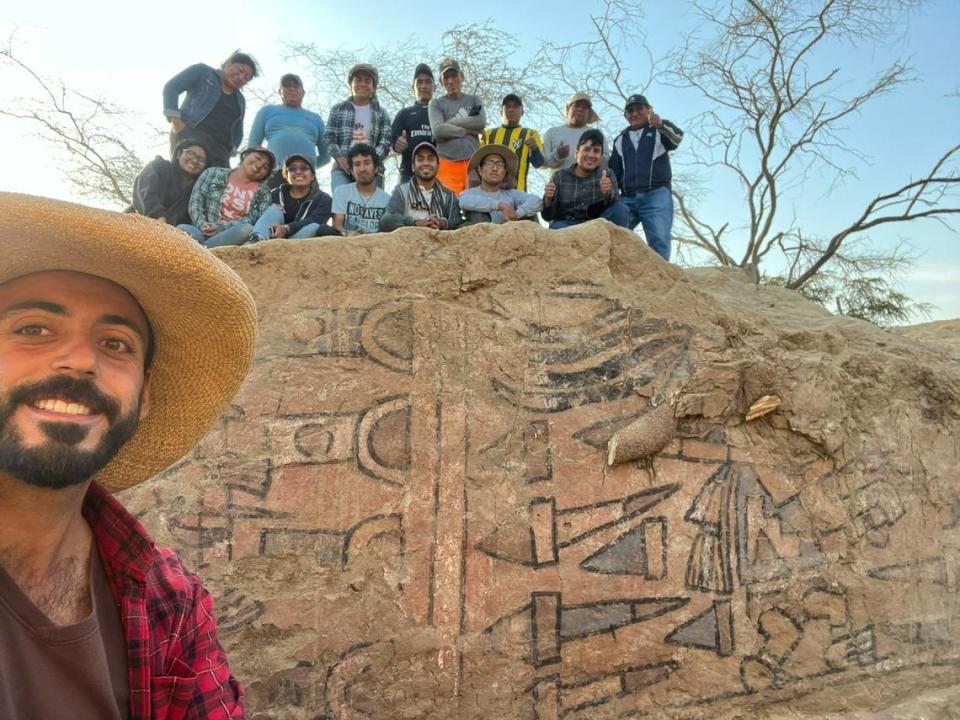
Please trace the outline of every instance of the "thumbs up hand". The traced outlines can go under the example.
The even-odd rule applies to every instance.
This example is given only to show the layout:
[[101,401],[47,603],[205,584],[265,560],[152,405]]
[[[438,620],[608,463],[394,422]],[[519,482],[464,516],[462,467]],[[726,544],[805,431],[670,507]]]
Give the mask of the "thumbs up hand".
[[409,143],[406,134],[406,130],[403,130],[398,138],[394,144],[394,150],[398,153],[402,154],[407,148]]
[[544,190],[544,205],[547,207],[551,206],[555,196],[557,188],[554,182],[551,180],[546,183]]
[[609,176],[609,172],[605,168],[602,172],[600,182],[600,188],[605,196],[610,197],[612,190],[612,182]]

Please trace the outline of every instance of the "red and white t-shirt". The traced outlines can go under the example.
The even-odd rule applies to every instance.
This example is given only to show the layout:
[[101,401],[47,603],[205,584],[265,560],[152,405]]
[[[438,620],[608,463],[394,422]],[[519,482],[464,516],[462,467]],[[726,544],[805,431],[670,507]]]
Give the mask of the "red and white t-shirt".
[[220,216],[222,221],[229,222],[238,220],[248,215],[251,202],[260,184],[256,181],[240,184],[229,178],[222,197],[220,207]]

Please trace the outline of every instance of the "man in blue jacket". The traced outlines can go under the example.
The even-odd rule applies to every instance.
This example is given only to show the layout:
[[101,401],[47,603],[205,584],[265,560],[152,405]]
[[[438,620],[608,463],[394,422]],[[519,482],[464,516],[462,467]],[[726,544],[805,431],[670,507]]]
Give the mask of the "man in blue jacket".
[[[229,161],[239,148],[242,139],[245,108],[245,99],[240,89],[259,73],[256,61],[248,54],[236,50],[218,69],[201,63],[190,66],[170,79],[165,85],[163,91],[164,115],[172,124],[170,142],[171,154],[180,141],[188,139],[197,141],[207,149],[208,167],[229,167]],[[182,104],[178,100],[183,93],[187,93]]]
[[671,168],[668,152],[677,148],[683,137],[682,130],[653,111],[645,96],[636,93],[627,99],[624,114],[630,125],[615,138],[609,166],[615,175],[622,192],[622,200],[629,210],[632,230],[642,223],[648,245],[666,260],[670,260],[672,227],[674,210],[671,192]]

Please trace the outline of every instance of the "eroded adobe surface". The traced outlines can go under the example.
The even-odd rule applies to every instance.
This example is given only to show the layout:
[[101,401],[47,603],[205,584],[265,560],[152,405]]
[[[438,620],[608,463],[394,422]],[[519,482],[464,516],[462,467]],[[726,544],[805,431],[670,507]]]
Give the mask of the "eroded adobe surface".
[[[537,720],[644,717],[819,717],[845,709],[878,718],[883,708],[920,694],[941,711],[950,706],[960,658],[960,474],[956,468],[960,364],[948,351],[831,316],[786,292],[760,291],[721,271],[682,272],[661,262],[632,236],[603,223],[555,234],[516,222],[502,229],[474,228],[444,235],[412,230],[364,239],[271,243],[223,252],[257,296],[262,325],[256,364],[232,407],[191,456],[163,475],[123,495],[160,542],[175,547],[215,593],[223,642],[248,693],[249,715],[267,718],[483,718]],[[652,460],[605,468],[606,441],[614,431],[666,401],[674,407],[677,437]],[[747,425],[742,418],[752,401],[768,393],[783,398],[779,410]]]

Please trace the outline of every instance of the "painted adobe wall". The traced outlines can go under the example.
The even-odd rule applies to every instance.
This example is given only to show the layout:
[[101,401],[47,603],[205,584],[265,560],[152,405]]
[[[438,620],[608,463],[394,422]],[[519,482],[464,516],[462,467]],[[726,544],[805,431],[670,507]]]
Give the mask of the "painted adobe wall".
[[[757,289],[722,271],[683,272],[662,262],[630,235],[601,222],[554,234],[525,223],[441,233],[411,229],[365,239],[269,242],[220,255],[245,278],[257,299],[262,325],[256,364],[234,404],[188,459],[123,496],[159,541],[176,548],[214,593],[222,636],[253,718],[483,718],[537,720],[649,717],[819,717],[846,709],[882,718],[883,707],[960,681],[960,476],[957,447],[960,362],[942,350],[831,316],[789,293]],[[650,460],[606,467],[606,443],[613,432],[658,407],[675,438]],[[783,399],[780,409],[748,424],[743,415],[754,400],[768,393]]]

